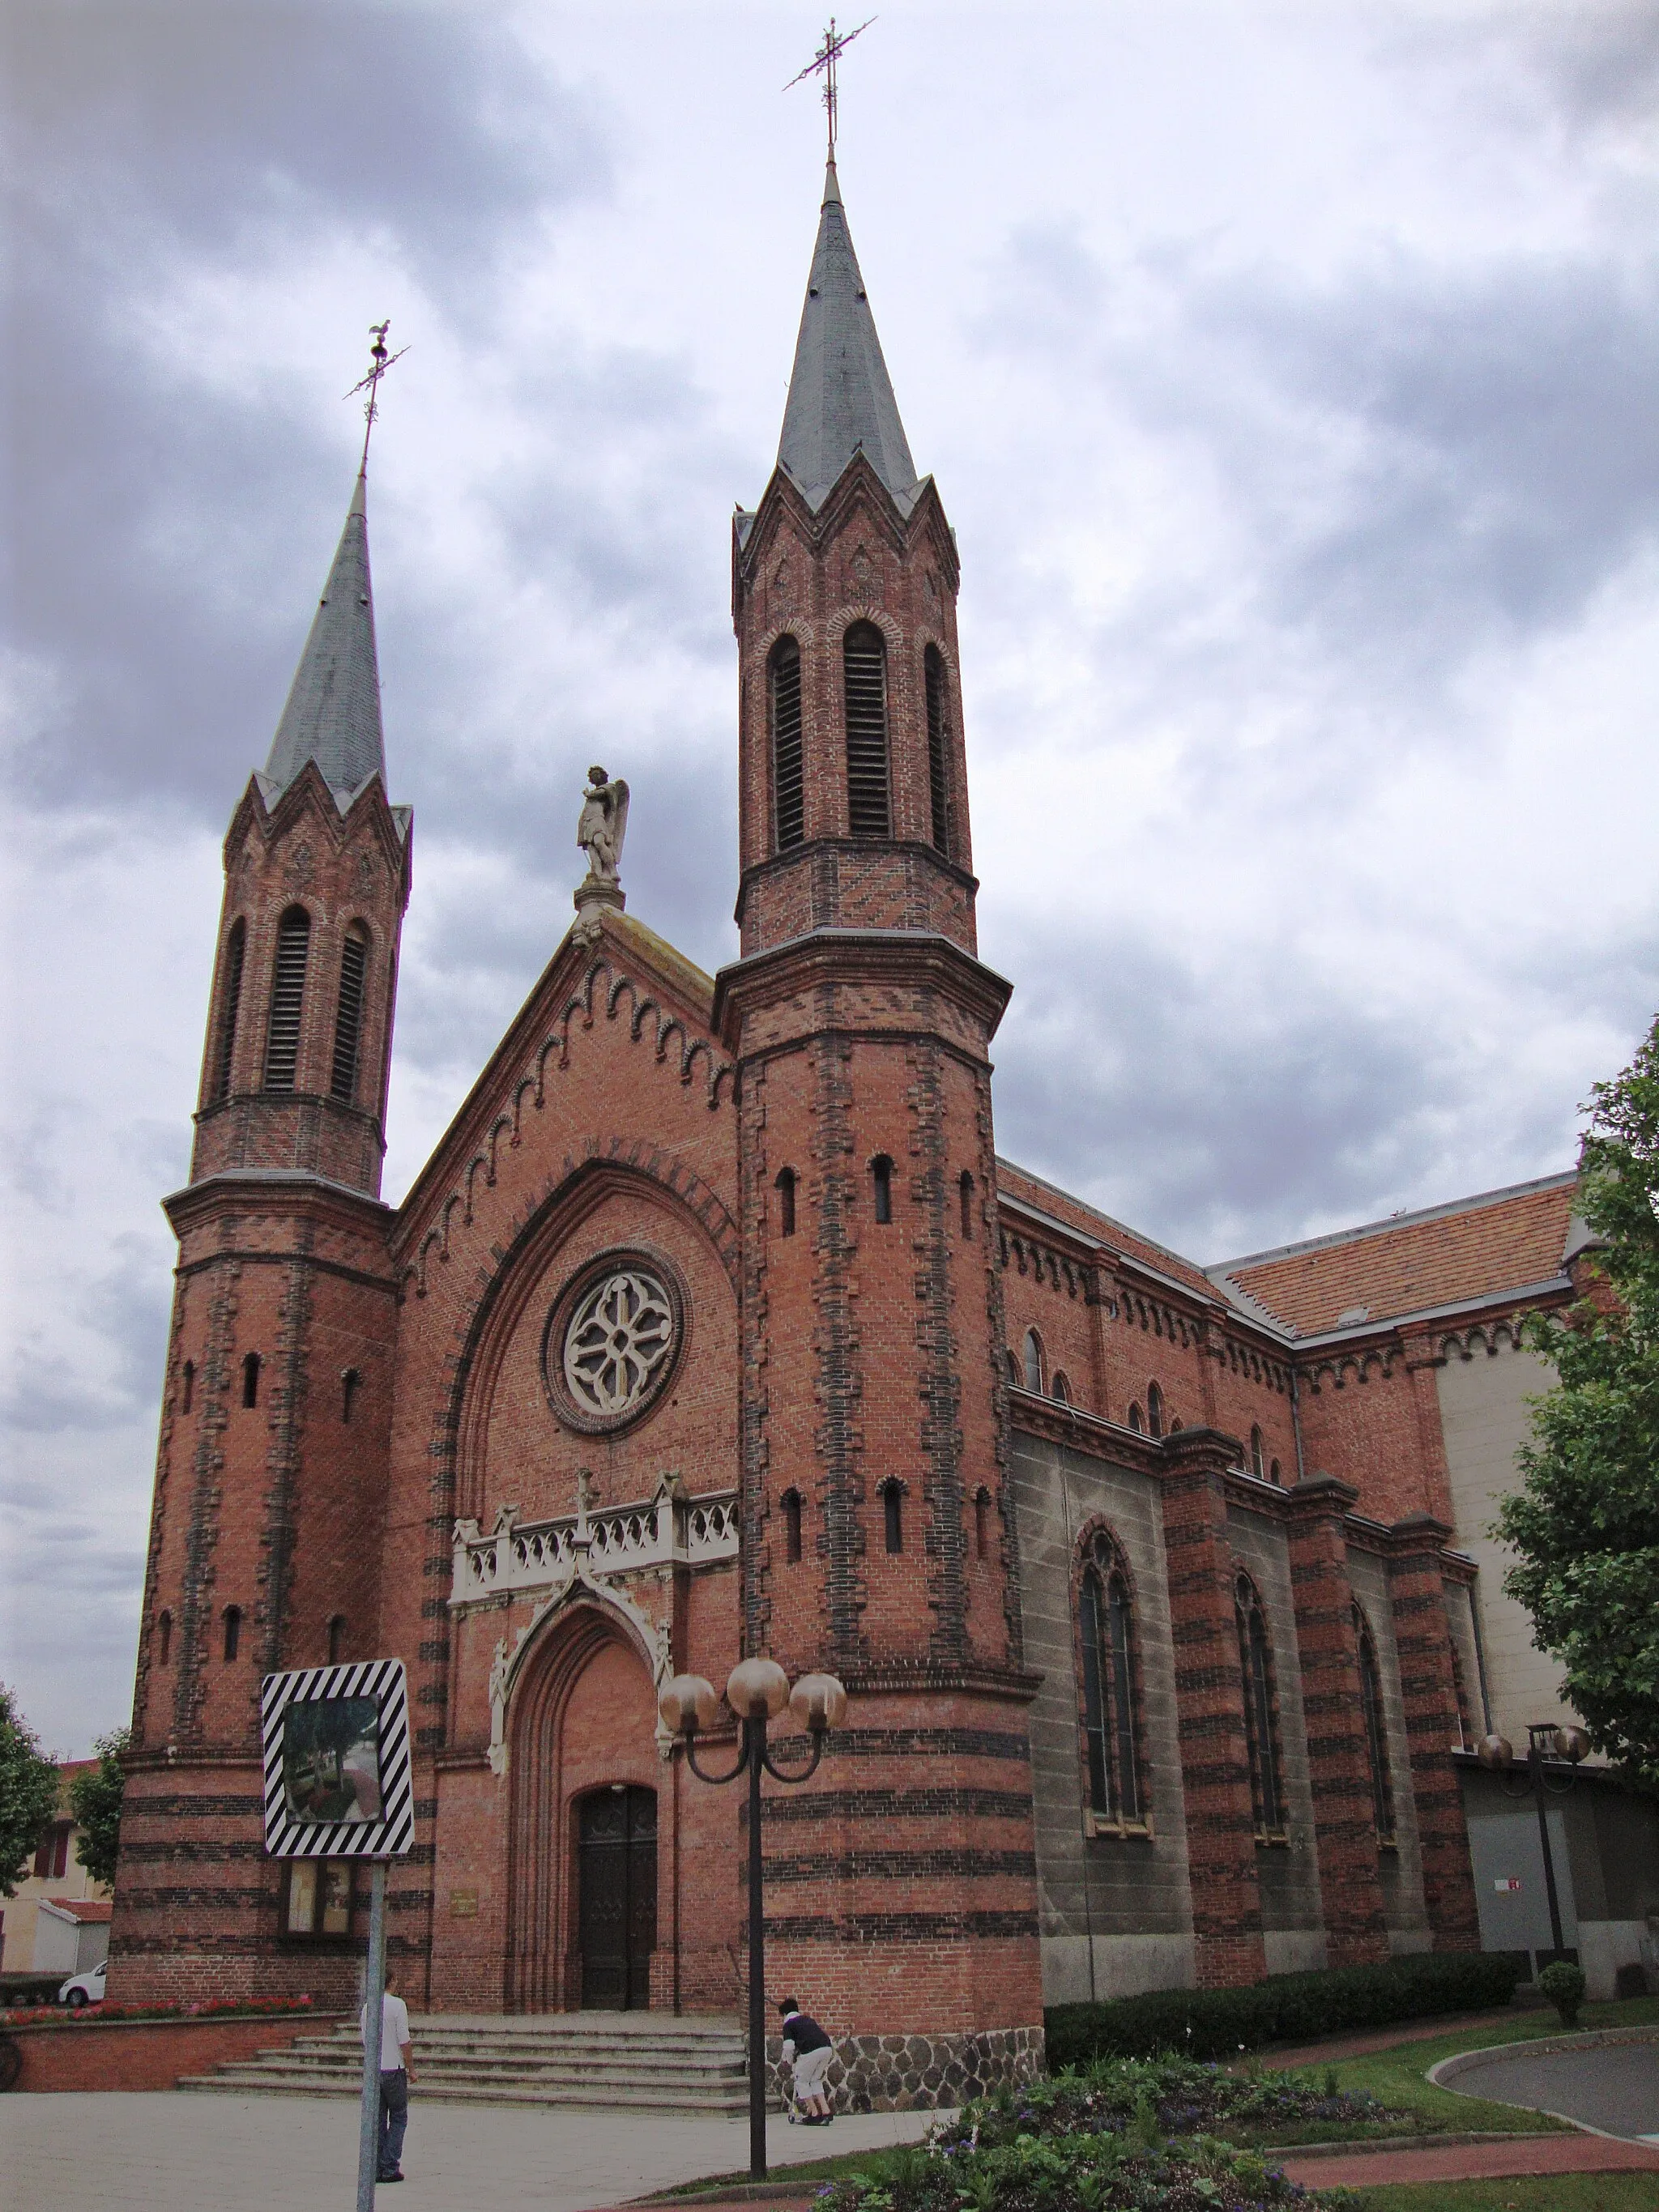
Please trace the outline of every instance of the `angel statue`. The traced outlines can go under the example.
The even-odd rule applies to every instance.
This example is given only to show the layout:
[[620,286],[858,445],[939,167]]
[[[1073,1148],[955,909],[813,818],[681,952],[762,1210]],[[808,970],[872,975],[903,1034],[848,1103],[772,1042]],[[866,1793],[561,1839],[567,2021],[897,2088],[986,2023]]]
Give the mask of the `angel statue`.
[[590,882],[617,884],[629,813],[629,788],[623,779],[610,780],[604,767],[596,764],[588,770],[589,788],[586,791],[575,842],[587,854]]

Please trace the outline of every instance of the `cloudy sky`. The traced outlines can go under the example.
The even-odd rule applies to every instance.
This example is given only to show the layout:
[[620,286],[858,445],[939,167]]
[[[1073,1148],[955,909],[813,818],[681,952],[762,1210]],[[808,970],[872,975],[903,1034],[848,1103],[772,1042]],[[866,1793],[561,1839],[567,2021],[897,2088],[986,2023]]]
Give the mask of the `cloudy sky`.
[[[963,553],[962,624],[984,956],[1018,985],[998,1050],[1002,1149],[1204,1261],[1566,1166],[1589,1084],[1622,1064],[1659,1000],[1653,688],[1659,656],[1659,18],[1648,5],[1182,5],[1161,0],[991,8],[889,0],[844,67],[841,178],[913,451],[938,477]],[[53,1748],[76,1753],[127,1711],[173,1247],[156,1200],[185,1176],[228,817],[270,740],[350,491],[368,324],[407,344],[377,431],[370,513],[392,794],[416,810],[416,890],[404,943],[386,1193],[398,1198],[568,921],[576,790],[592,757],[630,778],[629,907],[711,969],[732,953],[735,792],[727,518],[769,474],[819,198],[822,124],[810,90],[781,91],[820,33],[805,5],[427,5],[349,0],[13,0],[6,30],[14,155],[6,642],[5,1350],[0,1667]]]

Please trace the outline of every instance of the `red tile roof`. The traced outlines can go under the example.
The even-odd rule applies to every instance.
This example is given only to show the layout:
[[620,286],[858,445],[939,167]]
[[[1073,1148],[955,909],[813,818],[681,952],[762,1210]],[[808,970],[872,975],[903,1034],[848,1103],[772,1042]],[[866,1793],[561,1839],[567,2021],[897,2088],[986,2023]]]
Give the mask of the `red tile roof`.
[[1346,1325],[1343,1317],[1365,1307],[1364,1319],[1376,1322],[1414,1311],[1491,1298],[1559,1277],[1577,1177],[1570,1173],[1328,1237],[1221,1264],[1209,1272],[1216,1282],[1234,1284],[1299,1335],[1319,1334]]
[[70,1917],[80,1923],[100,1924],[110,1922],[112,1915],[112,1902],[109,1900],[52,1897],[40,1899],[41,1904],[50,1905],[55,1911]]

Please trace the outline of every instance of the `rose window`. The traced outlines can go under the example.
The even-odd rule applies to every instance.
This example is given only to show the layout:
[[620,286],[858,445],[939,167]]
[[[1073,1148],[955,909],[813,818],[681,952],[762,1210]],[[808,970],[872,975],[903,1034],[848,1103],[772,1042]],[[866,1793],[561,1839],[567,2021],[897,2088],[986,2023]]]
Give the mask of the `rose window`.
[[564,1381],[578,1408],[606,1421],[617,1419],[641,1405],[675,1349],[675,1312],[668,1291],[653,1274],[635,1267],[603,1275],[577,1303],[566,1329],[562,1361]]

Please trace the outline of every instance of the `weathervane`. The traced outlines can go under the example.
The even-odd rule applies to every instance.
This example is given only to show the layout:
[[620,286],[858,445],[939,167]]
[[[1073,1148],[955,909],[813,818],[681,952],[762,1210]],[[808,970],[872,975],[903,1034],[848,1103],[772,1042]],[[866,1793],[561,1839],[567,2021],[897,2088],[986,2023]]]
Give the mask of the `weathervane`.
[[392,365],[410,349],[407,346],[389,356],[385,339],[389,325],[389,319],[369,330],[374,343],[371,350],[372,366],[369,373],[343,396],[349,398],[360,392],[367,392],[364,409],[365,431],[360,473],[365,472],[369,440],[378,413],[378,386],[381,379]]
[[823,80],[823,101],[827,115],[829,160],[834,161],[837,128],[837,100],[836,62],[848,46],[876,20],[873,16],[845,34],[838,34],[834,16],[830,17],[822,45],[812,61],[785,86],[786,90],[813,76],[822,75]]

